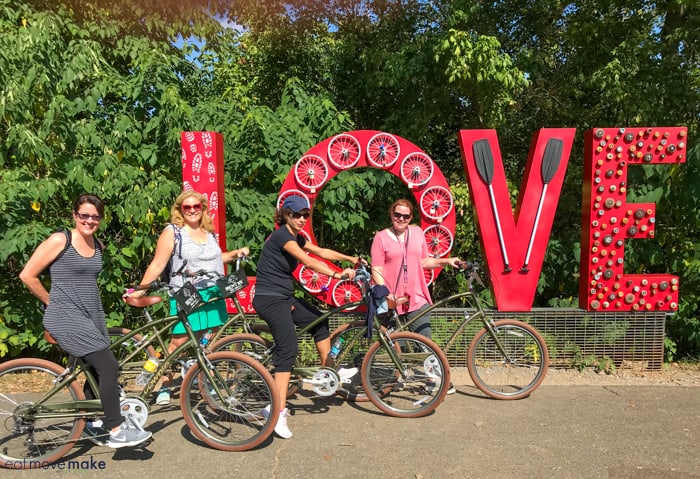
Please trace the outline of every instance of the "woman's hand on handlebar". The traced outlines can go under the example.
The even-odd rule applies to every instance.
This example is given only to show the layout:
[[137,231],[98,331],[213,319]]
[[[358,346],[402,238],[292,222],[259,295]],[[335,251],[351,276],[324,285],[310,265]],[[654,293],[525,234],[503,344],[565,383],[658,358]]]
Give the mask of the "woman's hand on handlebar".
[[155,291],[167,287],[167,283],[165,283],[158,281],[154,281],[149,283],[143,284],[133,285],[127,288],[122,296],[122,298],[125,302],[127,297],[131,297],[136,298],[142,297],[148,292]]
[[343,280],[350,279],[354,279],[355,277],[355,269],[351,268],[344,268],[340,273],[340,279]]

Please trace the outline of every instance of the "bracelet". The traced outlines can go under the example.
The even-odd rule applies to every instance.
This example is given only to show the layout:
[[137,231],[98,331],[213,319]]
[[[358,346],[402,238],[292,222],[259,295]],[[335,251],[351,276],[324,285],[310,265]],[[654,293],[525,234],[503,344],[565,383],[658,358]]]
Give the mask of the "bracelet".
[[336,272],[333,272],[332,277],[332,279],[337,279],[336,274]]

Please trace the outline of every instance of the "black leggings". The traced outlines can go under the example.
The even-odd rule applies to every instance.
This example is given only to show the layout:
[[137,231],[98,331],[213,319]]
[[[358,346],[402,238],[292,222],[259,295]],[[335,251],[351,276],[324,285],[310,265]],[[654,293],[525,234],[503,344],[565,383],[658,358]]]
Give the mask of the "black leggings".
[[[302,328],[318,318],[322,313],[303,299],[260,295],[256,294],[253,299],[253,305],[255,310],[268,325],[275,343],[273,362],[276,372],[291,372],[295,362],[298,352],[297,336],[295,326]],[[316,343],[329,337],[329,324],[327,320],[314,328],[310,331]]]
[[[105,415],[105,426],[108,431],[120,425],[123,421],[121,414],[118,383],[118,362],[109,348],[106,348],[86,355],[81,359],[88,364],[90,370],[97,379],[100,399]],[[87,399],[96,399],[95,395],[91,389],[86,383],[84,390]]]

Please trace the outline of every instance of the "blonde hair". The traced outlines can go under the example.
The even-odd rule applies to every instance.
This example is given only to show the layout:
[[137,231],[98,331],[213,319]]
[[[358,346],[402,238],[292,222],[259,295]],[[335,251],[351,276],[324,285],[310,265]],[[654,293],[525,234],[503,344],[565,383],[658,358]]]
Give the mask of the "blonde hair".
[[181,210],[184,200],[191,197],[197,199],[202,205],[202,213],[200,225],[203,229],[209,232],[214,232],[215,228],[211,217],[209,213],[208,202],[206,196],[194,190],[189,190],[181,193],[176,199],[171,208],[170,218],[170,222],[179,228],[183,227],[185,223]]

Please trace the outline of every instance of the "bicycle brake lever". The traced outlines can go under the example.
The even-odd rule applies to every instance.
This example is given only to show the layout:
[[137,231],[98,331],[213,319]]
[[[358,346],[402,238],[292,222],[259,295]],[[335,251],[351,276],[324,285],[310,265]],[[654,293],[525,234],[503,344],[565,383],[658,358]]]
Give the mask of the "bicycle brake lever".
[[183,262],[180,268],[175,272],[171,274],[171,278],[172,277],[179,275],[182,275],[186,265],[187,265],[187,260],[183,258]]

